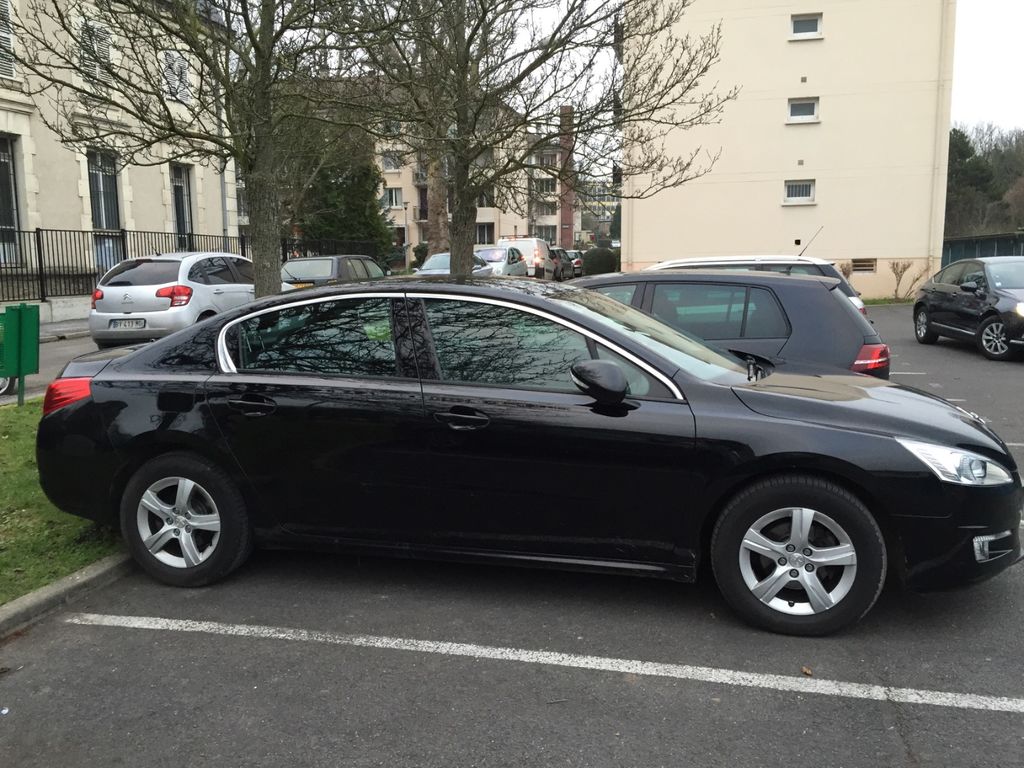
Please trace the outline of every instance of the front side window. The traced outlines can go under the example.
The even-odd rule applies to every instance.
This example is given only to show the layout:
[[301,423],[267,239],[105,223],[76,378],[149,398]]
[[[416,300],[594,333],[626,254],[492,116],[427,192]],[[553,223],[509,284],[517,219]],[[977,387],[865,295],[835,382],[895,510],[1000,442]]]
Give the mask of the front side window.
[[216,257],[203,260],[203,266],[206,272],[208,280],[208,284],[214,285],[223,284],[231,284],[235,282],[234,276],[226,259],[222,257]]
[[362,259],[347,259],[346,263],[354,279],[359,280],[366,280],[369,276],[366,267]]
[[985,290],[987,286],[983,264],[976,262],[971,262],[966,267],[963,275],[960,280],[961,285],[965,283],[972,282],[976,283],[981,290]]
[[253,264],[250,260],[242,258],[232,258],[231,261],[241,283],[250,285],[254,284],[255,280],[254,268]]
[[934,278],[934,282],[943,284],[954,285],[958,285],[961,277],[967,265],[961,262],[950,266],[941,272]]
[[288,307],[244,320],[229,330],[229,349],[238,371],[283,373],[345,377],[398,377],[390,300],[382,298],[331,301]]
[[362,263],[368,274],[368,278],[381,278],[386,276],[382,268],[375,262],[371,259],[362,259]]

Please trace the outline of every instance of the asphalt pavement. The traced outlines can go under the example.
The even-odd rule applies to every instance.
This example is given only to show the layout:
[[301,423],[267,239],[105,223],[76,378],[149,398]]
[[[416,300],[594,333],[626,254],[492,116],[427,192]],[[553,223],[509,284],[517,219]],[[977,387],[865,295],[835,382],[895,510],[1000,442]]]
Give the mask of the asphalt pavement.
[[[632,578],[311,554],[260,552],[227,582],[189,591],[164,587],[135,572],[0,645],[0,764],[16,766],[644,766],[1024,766],[1023,567],[968,590],[920,596],[888,589],[867,619],[841,635],[817,639],[783,637],[753,630],[735,620],[711,584],[685,585]],[[1008,442],[1024,442],[1021,420],[1013,414],[1018,363],[990,363],[967,346],[944,342],[927,348],[914,343],[908,307],[871,307],[870,315],[894,353],[893,378],[952,399],[990,419]]]

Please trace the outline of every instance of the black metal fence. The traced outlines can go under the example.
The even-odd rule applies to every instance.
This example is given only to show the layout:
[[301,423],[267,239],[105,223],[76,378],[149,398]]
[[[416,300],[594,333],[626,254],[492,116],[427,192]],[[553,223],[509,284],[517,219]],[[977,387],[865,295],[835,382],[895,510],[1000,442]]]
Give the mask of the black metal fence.
[[1024,231],[1011,233],[966,237],[948,238],[944,241],[942,257],[942,266],[964,259],[997,256],[1024,256]]
[[[100,276],[120,261],[136,257],[181,252],[226,252],[249,257],[249,244],[246,237],[122,230],[90,231],[39,229],[28,231],[0,228],[0,302],[21,301],[44,301],[52,297],[66,297],[92,294]],[[323,240],[313,241],[282,238],[281,259],[336,253],[358,253],[378,257],[375,245],[371,242],[340,240]]]

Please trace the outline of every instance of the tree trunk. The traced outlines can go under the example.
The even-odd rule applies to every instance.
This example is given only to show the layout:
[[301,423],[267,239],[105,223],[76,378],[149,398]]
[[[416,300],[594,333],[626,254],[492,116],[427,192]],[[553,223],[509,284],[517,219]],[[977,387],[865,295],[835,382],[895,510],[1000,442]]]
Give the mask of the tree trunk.
[[431,255],[448,250],[450,245],[449,238],[448,213],[448,188],[444,175],[441,160],[433,159],[428,162],[427,173],[427,205],[428,211],[427,234],[428,247],[427,254]]
[[255,293],[257,298],[279,293],[281,288],[281,247],[279,190],[274,177],[275,155],[271,136],[261,134],[270,127],[264,124],[255,126],[255,135],[246,176],[246,187],[250,210],[250,237],[255,275]]
[[467,276],[472,274],[477,207],[477,195],[469,187],[469,162],[454,162],[453,183],[454,189],[452,219],[450,232],[451,248],[451,267],[450,271],[453,276]]

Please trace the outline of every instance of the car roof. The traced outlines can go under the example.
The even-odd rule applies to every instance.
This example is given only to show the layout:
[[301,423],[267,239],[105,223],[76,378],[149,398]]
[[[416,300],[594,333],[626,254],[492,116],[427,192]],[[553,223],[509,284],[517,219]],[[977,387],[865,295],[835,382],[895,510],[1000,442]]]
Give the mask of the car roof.
[[743,263],[747,262],[759,264],[783,264],[787,263],[825,265],[832,264],[833,262],[817,258],[797,255],[731,255],[727,256],[707,257],[684,257],[676,259],[664,260],[648,268],[652,270],[660,268],[661,264],[692,263],[696,264],[711,263]]
[[622,272],[583,277],[575,280],[573,284],[585,287],[626,282],[677,282],[681,280],[723,283],[773,285],[789,285],[818,283],[833,288],[840,284],[839,279],[822,275],[787,275],[775,272],[744,271],[704,269],[696,270],[679,270],[665,269],[656,271]]
[[965,259],[954,262],[946,266],[951,266],[962,261],[975,261],[987,264],[1006,263],[1024,263],[1024,257],[1020,256],[994,256],[992,257],[982,257]]
[[141,260],[156,260],[181,261],[190,257],[208,257],[225,256],[237,258],[247,258],[236,254],[224,252],[192,251],[186,252],[158,253],[149,255],[130,257],[124,261]]

